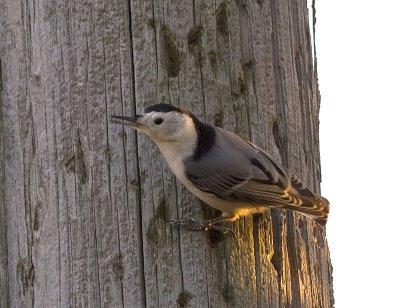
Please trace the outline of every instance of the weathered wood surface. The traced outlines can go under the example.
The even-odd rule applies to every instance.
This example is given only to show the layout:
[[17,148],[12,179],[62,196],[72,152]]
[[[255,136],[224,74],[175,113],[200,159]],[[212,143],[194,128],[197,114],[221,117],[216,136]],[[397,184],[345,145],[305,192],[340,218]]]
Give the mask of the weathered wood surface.
[[149,140],[108,122],[110,114],[132,114],[155,102],[166,102],[189,109],[204,121],[229,129],[265,148],[302,178],[309,186],[318,192],[320,180],[318,125],[319,102],[316,74],[313,70],[306,2],[289,0],[185,1],[101,1],[2,0],[0,4],[1,115],[0,228],[0,307],[331,307],[333,303],[331,267],[324,229],[303,217],[287,212],[274,210],[263,219],[248,217],[233,224],[239,239],[226,238],[218,239],[171,227],[166,221],[184,216],[200,219],[210,216],[209,210],[203,206],[174,179],[157,149]]
[[[0,122],[0,163],[1,161],[0,170],[0,307],[9,307],[8,280],[8,257],[7,253],[8,249],[7,244],[7,226],[6,207],[3,200],[4,192],[4,164],[3,135],[2,130],[1,119]],[[0,61],[0,105],[1,107],[1,94],[2,90],[1,71],[1,58]],[[0,119],[2,118],[2,111],[0,107]]]

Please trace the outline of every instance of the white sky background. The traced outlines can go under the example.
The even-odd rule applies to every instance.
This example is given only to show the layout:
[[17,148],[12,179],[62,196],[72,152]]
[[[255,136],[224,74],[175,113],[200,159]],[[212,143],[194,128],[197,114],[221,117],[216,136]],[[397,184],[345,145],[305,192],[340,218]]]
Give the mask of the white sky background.
[[327,234],[333,267],[335,308],[357,307],[400,307],[400,230],[400,162],[400,2],[386,0],[382,1],[340,0],[332,1],[316,0],[316,44],[318,65],[319,87],[321,94],[320,135],[322,170],[322,194],[331,201],[331,212],[327,227]]

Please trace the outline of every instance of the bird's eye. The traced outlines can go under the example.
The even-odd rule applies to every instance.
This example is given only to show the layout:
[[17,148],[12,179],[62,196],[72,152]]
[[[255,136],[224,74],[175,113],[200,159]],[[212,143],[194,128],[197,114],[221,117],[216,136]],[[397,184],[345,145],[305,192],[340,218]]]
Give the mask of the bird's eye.
[[157,118],[154,120],[154,124],[159,125],[164,121],[162,118]]

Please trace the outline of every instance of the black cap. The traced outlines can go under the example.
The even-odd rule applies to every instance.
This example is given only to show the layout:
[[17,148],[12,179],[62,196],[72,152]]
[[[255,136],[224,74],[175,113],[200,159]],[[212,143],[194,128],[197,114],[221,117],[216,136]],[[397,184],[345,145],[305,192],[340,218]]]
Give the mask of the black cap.
[[165,113],[169,112],[173,112],[184,113],[184,111],[183,111],[179,108],[168,104],[160,103],[161,104],[157,104],[147,107],[144,111],[144,113],[157,112],[165,112]]

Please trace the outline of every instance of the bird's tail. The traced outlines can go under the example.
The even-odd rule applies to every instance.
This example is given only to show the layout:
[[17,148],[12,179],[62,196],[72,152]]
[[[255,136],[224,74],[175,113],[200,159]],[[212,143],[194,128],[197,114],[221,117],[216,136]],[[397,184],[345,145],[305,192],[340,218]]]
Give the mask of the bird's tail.
[[330,205],[328,200],[325,198],[312,192],[312,191],[303,185],[298,179],[298,178],[293,176],[291,183],[292,187],[295,191],[293,191],[294,199],[296,199],[290,206],[286,207],[310,217],[320,224],[322,225],[326,225],[329,213],[329,209]]
[[328,200],[321,196],[315,195],[313,198],[301,196],[301,200],[302,202],[300,206],[297,206],[293,209],[296,211],[310,217],[323,226],[326,225],[329,213],[329,209],[330,205]]

